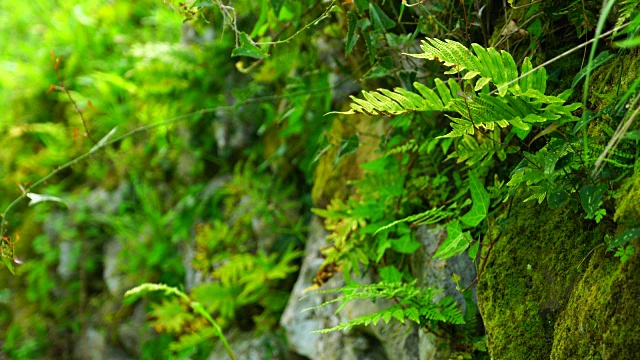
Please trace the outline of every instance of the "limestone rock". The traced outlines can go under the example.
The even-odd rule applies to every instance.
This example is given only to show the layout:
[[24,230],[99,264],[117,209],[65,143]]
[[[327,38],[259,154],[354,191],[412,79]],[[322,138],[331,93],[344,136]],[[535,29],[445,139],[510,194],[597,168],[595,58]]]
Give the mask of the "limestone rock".
[[[374,303],[368,301],[350,302],[339,313],[335,313],[338,303],[303,312],[304,309],[315,307],[339,295],[333,294],[303,294],[303,290],[311,286],[317,271],[323,262],[320,251],[326,244],[326,233],[319,218],[314,217],[309,226],[309,234],[306,246],[306,254],[289,302],[281,319],[281,325],[285,330],[288,343],[291,351],[313,360],[320,359],[335,360],[348,359],[383,359],[387,360],[434,359],[446,358],[447,354],[440,345],[442,341],[420,329],[417,325],[407,322],[402,324],[392,320],[388,325],[382,321],[375,326],[357,327],[343,331],[336,331],[325,334],[312,333],[311,331],[332,327],[363,315],[379,311],[390,306],[389,302],[381,301]],[[447,295],[451,295],[464,303],[451,280],[451,272],[456,272],[466,280],[471,281],[475,275],[473,264],[465,257],[454,258],[444,262],[431,259],[439,244],[439,240],[444,230],[423,228],[418,231],[418,240],[422,242],[424,250],[413,255],[411,260],[421,280],[437,287],[445,287]],[[344,285],[339,274],[328,281],[322,288],[334,288]],[[358,281],[363,284],[372,283],[372,273],[366,273]]]

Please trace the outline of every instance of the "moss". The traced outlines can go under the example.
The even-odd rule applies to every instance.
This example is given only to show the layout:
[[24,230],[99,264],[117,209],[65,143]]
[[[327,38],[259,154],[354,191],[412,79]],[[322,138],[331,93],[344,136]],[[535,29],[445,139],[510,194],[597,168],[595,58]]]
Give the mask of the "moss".
[[[640,279],[637,275],[640,270],[640,261],[636,254],[623,264],[610,253],[606,253],[603,245],[595,250],[590,260],[586,271],[580,282],[576,285],[566,310],[558,320],[551,358],[556,359],[637,359],[637,351],[640,347],[640,337],[637,336],[640,331]],[[638,249],[638,241],[633,245]]]
[[593,221],[584,221],[566,207],[557,211],[550,211],[546,207],[533,203],[523,203],[516,198],[509,224],[505,228],[503,236],[496,244],[477,288],[479,306],[485,323],[490,352],[494,359],[548,359],[551,353],[556,322],[569,302],[571,290],[585,271],[585,266],[579,266],[593,248],[602,243],[605,232],[612,232],[613,226],[603,222],[597,226]]
[[594,70],[590,80],[590,95],[589,100],[598,109],[602,109],[609,105],[616,98],[616,94],[624,94],[632,83],[640,76],[640,50],[637,49],[624,55],[611,60],[602,66]]
[[625,180],[622,185],[616,196],[617,198],[617,202],[616,211],[614,215],[614,220],[624,227],[631,228],[640,226],[640,174],[636,174],[636,175]]

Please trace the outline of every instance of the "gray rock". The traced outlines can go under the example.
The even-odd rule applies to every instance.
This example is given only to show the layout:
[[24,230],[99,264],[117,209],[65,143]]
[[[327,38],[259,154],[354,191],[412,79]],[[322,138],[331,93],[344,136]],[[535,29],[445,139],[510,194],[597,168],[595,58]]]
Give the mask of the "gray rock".
[[88,360],[102,360],[106,359],[113,360],[128,360],[131,358],[120,349],[108,346],[106,334],[93,327],[88,329],[82,338],[75,345],[74,353],[73,355],[75,359]]
[[59,276],[64,280],[69,280],[77,273],[78,257],[79,251],[77,251],[79,247],[79,243],[74,242],[65,240],[66,241],[62,241],[58,244],[59,250],[59,262],[56,270]]
[[[387,302],[379,301],[375,304],[369,301],[349,302],[337,315],[335,312],[339,304],[334,304],[307,311],[302,310],[317,306],[338,296],[338,294],[303,294],[304,290],[312,285],[317,271],[324,261],[321,255],[321,248],[326,246],[326,232],[319,218],[314,217],[309,226],[309,233],[306,246],[306,255],[303,261],[298,279],[294,287],[288,304],[281,319],[281,324],[285,330],[290,350],[309,359],[344,360],[350,359],[393,360],[416,359],[418,348],[417,327],[407,324],[381,322],[376,326],[354,328],[342,331],[336,331],[324,334],[312,333],[312,331],[332,327],[360,316],[381,310],[391,305]],[[328,281],[322,288],[333,288],[343,286],[342,278],[338,275]],[[358,281],[364,284],[371,283],[371,274],[366,274]]]
[[125,292],[139,284],[137,280],[125,273],[124,269],[126,269],[123,262],[127,260],[123,258],[119,255],[123,251],[122,245],[118,240],[113,239],[104,244],[103,259],[104,264],[103,277],[108,291],[111,296],[121,298]]
[[[476,275],[475,266],[469,257],[465,255],[457,256],[444,260],[440,260],[433,257],[442,242],[447,237],[446,229],[440,227],[432,228],[422,226],[417,230],[416,239],[423,245],[412,255],[410,260],[414,275],[420,282],[424,286],[434,286],[440,288],[444,288],[444,292],[439,297],[452,296],[462,307],[464,312],[466,308],[463,294],[458,291],[455,284],[452,280],[453,272],[461,277],[460,285],[465,285],[471,283]],[[473,294],[473,298],[477,303],[475,292],[475,284],[470,290]]]
[[142,301],[137,303],[129,320],[118,325],[118,340],[127,353],[134,355],[137,359],[141,357],[141,345],[152,337],[152,330],[145,326],[146,314],[146,302]]
[[[311,286],[317,271],[324,260],[321,255],[321,248],[327,246],[326,239],[327,234],[319,218],[314,217],[310,223],[306,248],[306,254],[288,304],[281,319],[281,325],[285,330],[290,351],[313,360],[371,359],[406,360],[419,359],[423,360],[448,358],[447,346],[442,346],[446,339],[442,339],[410,322],[402,323],[393,320],[387,324],[383,320],[375,326],[360,327],[324,334],[312,333],[312,331],[335,326],[363,315],[379,311],[390,306],[390,302],[380,301],[375,302],[363,301],[349,303],[336,315],[338,303],[303,312],[304,309],[315,307],[338,296],[337,294],[303,294],[303,290]],[[464,307],[464,298],[456,289],[451,277],[453,272],[461,276],[464,284],[472,281],[475,276],[475,267],[468,257],[461,256],[442,261],[432,257],[446,234],[445,229],[421,227],[417,232],[417,238],[423,245],[410,259],[414,274],[424,286],[433,286],[445,289],[443,296],[452,296]],[[338,275],[329,280],[322,288],[333,288],[343,286],[342,277]],[[358,280],[362,284],[370,284],[373,276],[368,273]]]
[[[283,359],[285,356],[284,351],[284,345],[275,334],[262,334],[257,336],[252,332],[242,332],[235,330],[226,335],[227,339],[235,357],[238,360],[264,360]],[[207,360],[226,360],[230,359],[224,347],[219,343],[209,356]]]

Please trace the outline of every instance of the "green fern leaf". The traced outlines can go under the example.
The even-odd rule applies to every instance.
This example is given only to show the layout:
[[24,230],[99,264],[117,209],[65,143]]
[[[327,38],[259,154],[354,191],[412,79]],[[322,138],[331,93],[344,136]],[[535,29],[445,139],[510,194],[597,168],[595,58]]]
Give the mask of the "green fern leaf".
[[362,91],[364,99],[360,99],[352,96],[351,110],[344,112],[331,112],[341,114],[354,114],[358,113],[363,114],[372,115],[393,116],[418,111],[442,111],[445,107],[436,93],[422,84],[415,82],[414,87],[421,93],[419,95],[402,88],[397,88],[392,92],[385,89],[379,89],[376,91]]
[[445,210],[443,205],[442,207],[431,209],[422,213],[415,214],[399,220],[394,221],[387,225],[383,226],[376,230],[374,235],[381,231],[388,229],[392,227],[401,223],[408,222],[422,224],[433,224],[438,222],[447,217],[451,216],[455,213],[453,212]]
[[155,318],[152,322],[152,325],[159,331],[165,331],[175,333],[179,333],[184,325],[194,320],[194,315],[185,309],[179,300],[175,299],[170,300],[164,300],[160,305],[154,305],[150,315]]
[[[479,75],[480,77],[476,84],[475,90],[478,91],[491,81],[498,87],[499,95],[504,97],[509,89],[516,94],[529,89],[534,89],[544,93],[546,86],[546,72],[541,68],[517,81],[519,73],[513,57],[505,51],[498,52],[495,48],[485,48],[477,44],[472,44],[473,52],[460,43],[450,40],[443,41],[438,39],[428,38],[422,41],[423,54],[406,54],[413,57],[441,61],[444,65],[453,68],[447,73],[456,73],[466,71],[463,79],[472,79]],[[530,61],[527,57],[523,64],[520,74],[523,75],[532,69]],[[524,90],[521,85],[525,85]]]
[[638,14],[640,7],[640,0],[623,0],[618,3],[619,8],[618,17],[615,27],[619,27],[624,24],[625,21],[631,17],[634,13]]

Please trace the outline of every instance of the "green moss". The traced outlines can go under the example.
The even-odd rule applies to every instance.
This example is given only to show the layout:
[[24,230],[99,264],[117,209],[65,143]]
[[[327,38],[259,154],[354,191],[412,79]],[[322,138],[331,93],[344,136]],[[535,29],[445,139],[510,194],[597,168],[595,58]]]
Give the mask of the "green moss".
[[614,220],[622,226],[629,228],[632,228],[640,226],[640,174],[635,175],[637,176],[630,177],[625,181],[617,192],[617,202],[616,211],[614,215]]
[[[623,264],[610,253],[606,253],[603,245],[594,251],[582,280],[576,285],[566,310],[558,320],[551,359],[636,359],[640,345],[640,312],[640,279],[637,275],[640,270],[640,261],[636,254]],[[633,247],[638,248],[637,240]]]
[[590,95],[589,100],[598,109],[602,109],[610,104],[616,98],[616,94],[623,94],[629,87],[640,75],[640,51],[636,50],[609,61],[604,65],[594,70],[590,80]]
[[490,352],[494,359],[549,359],[554,341],[554,329],[557,319],[567,306],[573,286],[581,279],[586,267],[580,265],[594,247],[602,243],[606,231],[611,232],[612,226],[603,222],[597,226],[593,221],[584,221],[566,207],[555,212],[533,202],[522,203],[516,198],[509,223],[502,237],[493,248],[490,259],[480,280],[477,290],[479,305],[485,324]]

